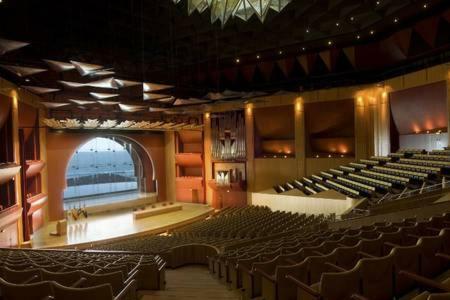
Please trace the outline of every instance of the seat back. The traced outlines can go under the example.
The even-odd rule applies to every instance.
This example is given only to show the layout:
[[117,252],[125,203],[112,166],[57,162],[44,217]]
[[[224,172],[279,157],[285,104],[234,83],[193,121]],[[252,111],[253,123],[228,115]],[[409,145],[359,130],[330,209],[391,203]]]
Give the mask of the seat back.
[[440,235],[436,236],[431,236],[421,237],[418,242],[421,249],[421,275],[432,278],[438,275],[442,272],[445,265],[440,258],[435,256],[435,253],[442,252],[443,248],[443,236]]
[[319,290],[323,300],[350,300],[352,295],[360,293],[360,275],[358,269],[355,268],[348,271],[336,273],[323,273],[319,285]]
[[379,238],[373,239],[362,239],[360,243],[361,249],[364,252],[374,256],[380,256],[382,255],[383,247],[383,241],[381,237],[381,235]]
[[398,247],[394,248],[392,252],[394,263],[395,294],[399,297],[403,295],[410,290],[415,286],[415,282],[409,278],[398,274],[401,271],[408,271],[416,274],[420,274],[420,256],[421,250],[419,246],[415,245],[415,246]]
[[386,300],[390,300],[394,297],[393,276],[393,255],[391,254],[387,256],[378,258],[361,259],[357,265],[360,273],[362,291],[362,295],[369,299]]
[[359,252],[361,247],[360,244],[358,244],[352,247],[340,247],[335,250],[335,264],[338,266],[347,270],[354,268],[360,257],[361,256],[357,253]]
[[105,284],[91,287],[83,288],[76,288],[66,287],[61,285],[57,283],[53,283],[53,290],[55,299],[74,300],[94,299],[97,300],[110,300],[114,299],[112,290],[110,284]]
[[26,299],[29,300],[40,300],[48,296],[53,295],[53,291],[51,282],[46,281],[42,281],[37,283],[27,284],[16,284],[8,282],[0,278],[0,287],[2,299],[9,300],[22,300]]
[[42,270],[42,279],[46,281],[54,281],[62,285],[66,286],[70,286],[72,285],[79,280],[82,276],[80,271],[58,272],[53,272],[45,270]]
[[92,287],[92,286],[96,286],[104,284],[110,284],[113,291],[113,294],[116,295],[120,293],[124,286],[124,279],[123,275],[121,271],[120,271],[115,272],[102,274],[91,274],[83,272],[82,276],[86,278],[87,280],[85,284],[85,286]]
[[37,268],[25,270],[20,271],[12,270],[6,267],[4,267],[3,272],[3,277],[6,281],[11,283],[20,284],[24,283],[29,280],[35,276],[35,278],[29,282],[26,283],[28,283],[40,281],[42,280],[41,271],[40,269],[35,269]]
[[335,259],[335,255],[336,254],[332,253],[327,255],[321,256],[311,256],[306,259],[306,261],[308,264],[308,280],[306,283],[310,285],[319,282],[322,274],[325,272],[329,272],[333,271],[331,269],[326,263],[334,263]]

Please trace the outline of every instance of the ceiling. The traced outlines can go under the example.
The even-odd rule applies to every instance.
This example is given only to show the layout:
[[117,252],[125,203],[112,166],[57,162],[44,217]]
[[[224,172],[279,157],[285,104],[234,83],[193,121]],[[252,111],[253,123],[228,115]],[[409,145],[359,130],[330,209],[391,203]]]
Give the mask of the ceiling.
[[[332,82],[372,80],[370,72],[377,71],[377,65],[387,69],[432,55],[437,55],[449,50],[447,41],[425,47],[426,37],[420,36],[420,21],[439,18],[432,26],[437,35],[450,26],[445,22],[450,4],[444,0],[294,0],[280,13],[270,12],[264,24],[254,16],[247,22],[233,18],[223,26],[218,22],[211,24],[209,12],[188,14],[185,0],[176,5],[170,0],[81,0],[49,1],[3,0],[0,6],[0,38],[30,42],[29,46],[0,56],[0,63],[45,68],[49,66],[41,59],[50,59],[64,62],[75,61],[101,65],[114,71],[113,78],[175,85],[172,89],[162,90],[162,94],[185,98],[193,97],[202,98],[208,93],[226,90],[274,92],[283,89],[316,88]],[[92,77],[81,76],[74,70],[58,73],[49,71],[26,77],[28,81],[2,70],[0,75],[22,85],[31,85],[62,89],[43,97],[50,102],[66,102],[70,99],[93,100],[89,92],[105,92],[103,88],[84,87],[77,89],[61,86],[60,80],[87,83],[93,81]],[[117,101],[137,105],[148,104],[154,107],[171,107],[171,102],[144,101],[141,87],[134,86],[120,90]],[[375,53],[370,49],[384,47],[388,42],[389,59],[375,65],[370,64],[374,57],[357,53]],[[95,80],[108,77],[99,75]]]

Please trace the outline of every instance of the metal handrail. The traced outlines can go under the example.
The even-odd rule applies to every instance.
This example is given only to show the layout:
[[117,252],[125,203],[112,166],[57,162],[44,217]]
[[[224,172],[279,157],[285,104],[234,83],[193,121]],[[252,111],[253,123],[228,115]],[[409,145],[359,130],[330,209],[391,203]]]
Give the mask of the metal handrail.
[[397,200],[407,198],[415,195],[419,195],[434,191],[445,188],[446,186],[450,187],[450,181],[443,181],[443,182],[429,186],[409,191],[407,191],[401,194],[397,195],[392,195],[383,199],[382,197],[382,202],[381,201],[378,203],[382,203],[384,202]]

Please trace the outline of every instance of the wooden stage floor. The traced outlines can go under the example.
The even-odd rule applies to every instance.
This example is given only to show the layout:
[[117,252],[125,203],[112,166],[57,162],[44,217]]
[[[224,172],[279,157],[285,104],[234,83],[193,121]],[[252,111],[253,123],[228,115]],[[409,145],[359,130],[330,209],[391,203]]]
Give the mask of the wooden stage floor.
[[56,222],[50,222],[45,226],[34,233],[32,237],[32,248],[85,248],[94,243],[109,240],[119,240],[125,237],[136,236],[152,233],[155,234],[164,232],[169,229],[188,223],[193,220],[203,218],[213,211],[211,207],[201,204],[178,203],[184,206],[182,210],[136,220],[133,218],[133,209],[127,209],[109,212],[95,214],[88,217],[77,222],[69,222],[66,236],[50,236],[50,232],[55,231],[56,226]]

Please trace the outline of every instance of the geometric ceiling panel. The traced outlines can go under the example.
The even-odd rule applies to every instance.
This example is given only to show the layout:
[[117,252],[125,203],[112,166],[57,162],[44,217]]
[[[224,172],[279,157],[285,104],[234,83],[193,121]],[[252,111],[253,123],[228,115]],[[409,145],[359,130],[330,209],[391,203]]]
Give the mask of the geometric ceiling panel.
[[143,91],[146,92],[150,92],[167,89],[175,87],[173,85],[169,85],[161,84],[152,83],[144,82],[143,85]]
[[99,71],[104,68],[103,66],[99,65],[86,63],[74,61],[70,61],[71,63],[76,69],[80,74],[82,76],[93,74],[97,71]]
[[105,99],[119,96],[119,94],[106,93],[102,93],[90,92],[89,94],[93,97],[97,99]]
[[37,68],[25,67],[18,66],[8,65],[1,64],[0,67],[1,67],[11,72],[19,77],[24,77],[28,76],[47,71],[46,69]]
[[76,104],[81,105],[85,105],[98,103],[96,101],[88,100],[82,100],[70,99],[68,100]]
[[6,53],[23,47],[29,45],[29,43],[17,41],[9,40],[0,38],[0,55],[2,55]]
[[56,72],[62,72],[75,69],[75,66],[74,66],[70,63],[53,60],[44,59],[43,61],[49,66],[49,68]]
[[146,100],[156,100],[164,98],[168,98],[172,96],[169,95],[163,94],[144,93],[143,95],[143,99]]
[[125,112],[135,112],[142,111],[147,109],[147,106],[135,105],[123,104],[119,104],[120,109]]
[[35,94],[45,94],[60,91],[60,89],[49,88],[34,86],[21,86],[24,88]]
[[97,103],[104,105],[117,105],[121,103],[118,101],[101,100],[98,100]]
[[65,106],[70,105],[70,103],[58,102],[41,102],[42,104],[48,108],[54,109],[52,108],[57,108]]

